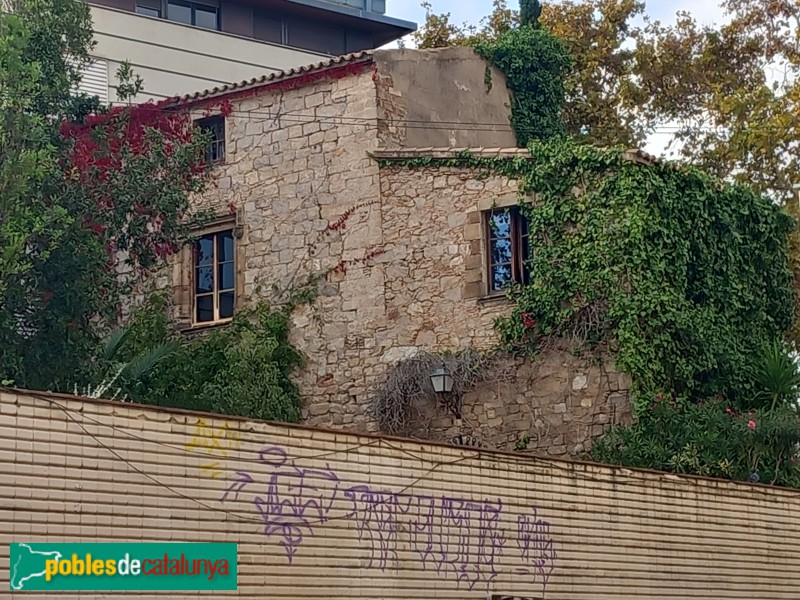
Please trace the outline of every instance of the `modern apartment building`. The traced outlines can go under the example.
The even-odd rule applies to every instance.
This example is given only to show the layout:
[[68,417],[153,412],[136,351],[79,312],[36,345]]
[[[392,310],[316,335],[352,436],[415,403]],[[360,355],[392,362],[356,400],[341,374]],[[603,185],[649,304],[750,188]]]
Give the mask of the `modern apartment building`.
[[96,60],[87,71],[82,88],[108,102],[116,101],[116,71],[122,60],[128,60],[144,81],[144,91],[137,100],[158,99],[221,86],[325,60],[329,56],[349,53],[383,46],[415,30],[416,24],[386,16],[386,0],[90,0],[97,44],[93,54]]

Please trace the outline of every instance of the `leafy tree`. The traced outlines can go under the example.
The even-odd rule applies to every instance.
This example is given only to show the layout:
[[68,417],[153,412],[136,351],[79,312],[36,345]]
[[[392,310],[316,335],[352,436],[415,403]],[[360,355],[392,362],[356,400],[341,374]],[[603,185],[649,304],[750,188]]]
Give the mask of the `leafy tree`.
[[[567,77],[564,117],[568,133],[579,139],[602,146],[639,145],[651,134],[670,134],[673,152],[719,177],[736,179],[785,201],[793,184],[800,183],[800,76],[800,0],[723,0],[726,22],[722,25],[701,25],[688,13],[680,13],[675,24],[664,24],[647,18],[641,0],[587,0],[544,3],[540,23],[564,42],[574,64]],[[504,0],[496,0],[493,12],[478,27],[452,25],[449,15],[437,15],[429,4],[426,21],[414,37],[420,48],[475,43],[495,38],[521,20]]]
[[520,0],[520,24],[525,25],[529,25],[535,28],[540,26],[539,20],[542,12],[542,7],[539,0]]
[[[0,14],[0,301],[0,376],[19,385],[40,389],[68,389],[88,382],[93,358],[98,352],[100,342],[116,321],[121,296],[138,275],[157,264],[176,249],[184,233],[184,216],[188,207],[188,194],[203,189],[209,173],[202,161],[203,136],[195,135],[188,115],[166,112],[156,105],[100,110],[95,99],[78,96],[73,91],[91,47],[92,33],[87,5],[79,0],[11,0],[11,12]],[[128,277],[119,277],[118,265],[123,264]]]

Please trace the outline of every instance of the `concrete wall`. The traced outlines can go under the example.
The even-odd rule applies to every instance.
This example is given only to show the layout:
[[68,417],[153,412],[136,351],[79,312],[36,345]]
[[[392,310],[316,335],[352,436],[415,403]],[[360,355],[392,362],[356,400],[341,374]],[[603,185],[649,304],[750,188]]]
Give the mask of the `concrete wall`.
[[[140,406],[0,391],[0,524],[6,540],[0,547],[0,587],[9,590],[9,542],[165,541],[237,542],[239,550],[239,591],[224,593],[113,593],[114,598],[194,600],[199,597],[258,599],[419,599],[479,600],[498,594],[550,600],[687,600],[796,600],[800,583],[800,493],[787,490],[430,445],[162,411]],[[63,593],[58,598],[98,600],[109,596],[103,593]],[[29,593],[26,600],[50,600],[51,594]]]
[[144,91],[135,101],[143,101],[181,95],[243,81],[278,71],[322,61],[327,57],[316,53],[284,47],[223,33],[210,31],[123,11],[92,5],[91,10],[97,45],[92,53],[94,58],[105,62],[110,101],[116,100],[116,70],[122,61],[129,60],[135,70],[144,80]]
[[516,147],[516,139],[509,120],[511,102],[504,75],[496,68],[489,65],[470,48],[454,47],[427,51],[403,50],[377,51],[374,57],[377,69],[379,117],[386,120],[381,131],[381,148],[418,147]]

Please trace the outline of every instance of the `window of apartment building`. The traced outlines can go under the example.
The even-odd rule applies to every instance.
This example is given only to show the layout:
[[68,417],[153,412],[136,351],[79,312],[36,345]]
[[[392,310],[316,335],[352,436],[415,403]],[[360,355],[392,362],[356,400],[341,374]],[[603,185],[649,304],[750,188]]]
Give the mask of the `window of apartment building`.
[[269,11],[255,9],[254,14],[254,19],[253,23],[254,33],[254,38],[264,41],[280,44],[284,44],[284,26],[283,19],[279,16],[275,16]]
[[[348,52],[347,39],[347,33],[345,29],[326,22],[309,19],[301,19],[264,10],[254,10],[254,38],[261,40],[313,51],[325,54],[340,55]],[[364,41],[354,35],[354,43]]]
[[135,10],[137,14],[151,17],[160,18],[162,17],[161,6],[161,0],[139,0],[136,4]]
[[205,157],[207,162],[214,163],[224,162],[225,158],[225,119],[223,115],[219,115],[198,120],[194,123],[202,129],[210,133],[211,139],[207,148]]
[[167,6],[167,17],[169,20],[198,27],[219,30],[219,12],[217,6],[195,2],[191,2],[182,0],[169,0]]
[[340,55],[346,53],[346,44],[345,29],[320,21],[303,20],[291,18],[286,20],[286,32],[287,36],[286,45],[332,55]]
[[529,283],[530,277],[528,261],[530,250],[527,220],[518,207],[512,207],[485,212],[486,235],[488,260],[488,293],[500,292],[512,283]]
[[195,243],[192,254],[193,258],[193,321],[197,324],[223,322],[232,318],[235,310],[236,296],[235,240],[233,228],[202,235]]

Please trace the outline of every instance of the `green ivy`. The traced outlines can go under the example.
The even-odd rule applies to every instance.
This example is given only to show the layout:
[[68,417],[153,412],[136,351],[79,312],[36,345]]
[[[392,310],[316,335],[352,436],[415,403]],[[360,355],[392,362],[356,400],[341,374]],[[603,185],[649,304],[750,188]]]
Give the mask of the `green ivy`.
[[[752,355],[765,343],[777,338],[792,325],[793,297],[785,243],[793,221],[769,200],[744,187],[720,183],[697,169],[669,163],[646,164],[630,159],[623,149],[601,150],[561,139],[531,143],[530,158],[486,160],[465,154],[438,162],[441,166],[470,167],[478,172],[505,175],[519,181],[522,200],[532,196],[535,200],[521,205],[529,221],[531,283],[508,290],[514,305],[513,312],[495,323],[506,347],[535,354],[545,340],[567,336],[592,345],[602,344],[616,355],[617,367],[631,375],[636,413],[641,415],[658,392],[693,401],[722,395],[739,406],[747,406],[757,392],[751,372]],[[405,166],[421,166],[412,159]]]
[[702,399],[718,394],[745,404],[753,393],[749,369],[753,351],[786,331],[792,325],[793,295],[785,242],[793,223],[776,205],[745,187],[721,184],[697,169],[669,164],[648,165],[630,160],[622,150],[605,151],[572,143],[539,143],[531,146],[532,159],[521,181],[525,192],[535,193],[535,203],[524,205],[534,251],[530,260],[531,284],[510,291],[517,305],[513,315],[497,322],[504,342],[535,347],[540,336],[577,334],[589,342],[607,342],[617,355],[617,365],[632,376],[638,412],[647,405],[645,398],[662,391],[686,399]]
[[526,147],[531,140],[564,135],[565,131],[562,115],[565,103],[564,77],[571,64],[571,60],[562,41],[545,30],[538,27],[537,21],[504,32],[494,40],[481,40],[475,47],[477,52],[492,63],[504,73],[508,87],[513,95],[512,114],[511,118],[519,147]]

